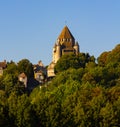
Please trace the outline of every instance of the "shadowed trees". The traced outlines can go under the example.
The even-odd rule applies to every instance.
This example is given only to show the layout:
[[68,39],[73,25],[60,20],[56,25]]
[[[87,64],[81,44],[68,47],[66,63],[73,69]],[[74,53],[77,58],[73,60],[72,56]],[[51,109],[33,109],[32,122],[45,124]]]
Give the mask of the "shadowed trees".
[[63,55],[58,61],[55,66],[55,71],[56,73],[61,72],[70,68],[74,68],[77,69],[83,67],[81,68],[85,68],[86,63],[93,62],[95,62],[95,60],[94,56],[90,56],[87,52],[86,54],[84,53],[79,53],[79,55],[72,54],[68,55]]

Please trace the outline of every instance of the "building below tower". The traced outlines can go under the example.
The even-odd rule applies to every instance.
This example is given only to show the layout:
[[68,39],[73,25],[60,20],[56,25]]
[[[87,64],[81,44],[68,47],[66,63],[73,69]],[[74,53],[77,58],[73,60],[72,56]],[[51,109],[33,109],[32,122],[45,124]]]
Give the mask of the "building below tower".
[[79,54],[79,46],[78,42],[75,42],[75,39],[67,26],[65,26],[60,34],[57,39],[54,45],[52,53],[53,57],[52,56],[52,61],[48,67],[47,72],[47,76],[49,77],[53,77],[55,76],[54,69],[55,65],[57,62],[61,57],[62,56],[66,54],[70,54],[73,53],[77,55]]

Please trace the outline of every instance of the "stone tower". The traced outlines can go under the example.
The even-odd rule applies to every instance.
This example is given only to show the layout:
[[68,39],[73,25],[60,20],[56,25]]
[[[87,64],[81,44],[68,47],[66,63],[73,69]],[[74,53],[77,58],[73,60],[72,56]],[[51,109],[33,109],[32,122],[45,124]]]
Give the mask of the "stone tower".
[[79,54],[79,46],[78,42],[75,42],[75,39],[70,31],[67,26],[65,26],[60,34],[57,39],[54,45],[52,54],[53,56],[52,61],[48,67],[47,73],[48,75],[48,77],[52,77],[55,76],[54,71],[54,67],[55,65],[62,55],[67,54],[73,53],[77,55]]

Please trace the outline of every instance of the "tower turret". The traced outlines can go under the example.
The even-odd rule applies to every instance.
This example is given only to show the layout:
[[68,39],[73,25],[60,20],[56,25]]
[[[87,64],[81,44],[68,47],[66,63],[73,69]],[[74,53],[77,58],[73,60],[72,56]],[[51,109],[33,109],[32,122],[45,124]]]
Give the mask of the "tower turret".
[[59,59],[60,59],[61,55],[61,48],[59,40],[57,40],[56,49],[56,57],[55,62],[56,64]]
[[56,42],[53,48],[52,55],[52,61],[55,63],[56,56],[55,58],[56,50]]
[[74,46],[76,56],[77,55],[79,54],[79,45],[77,41]]

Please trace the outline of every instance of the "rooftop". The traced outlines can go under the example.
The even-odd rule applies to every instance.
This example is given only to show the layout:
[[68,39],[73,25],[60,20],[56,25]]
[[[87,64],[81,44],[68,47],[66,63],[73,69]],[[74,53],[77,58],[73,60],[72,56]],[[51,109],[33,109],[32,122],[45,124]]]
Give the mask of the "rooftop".
[[58,39],[70,39],[74,40],[74,38],[72,34],[67,26],[65,26],[59,36]]
[[6,68],[6,64],[7,65],[5,60],[2,62],[0,62],[0,67],[2,68]]

